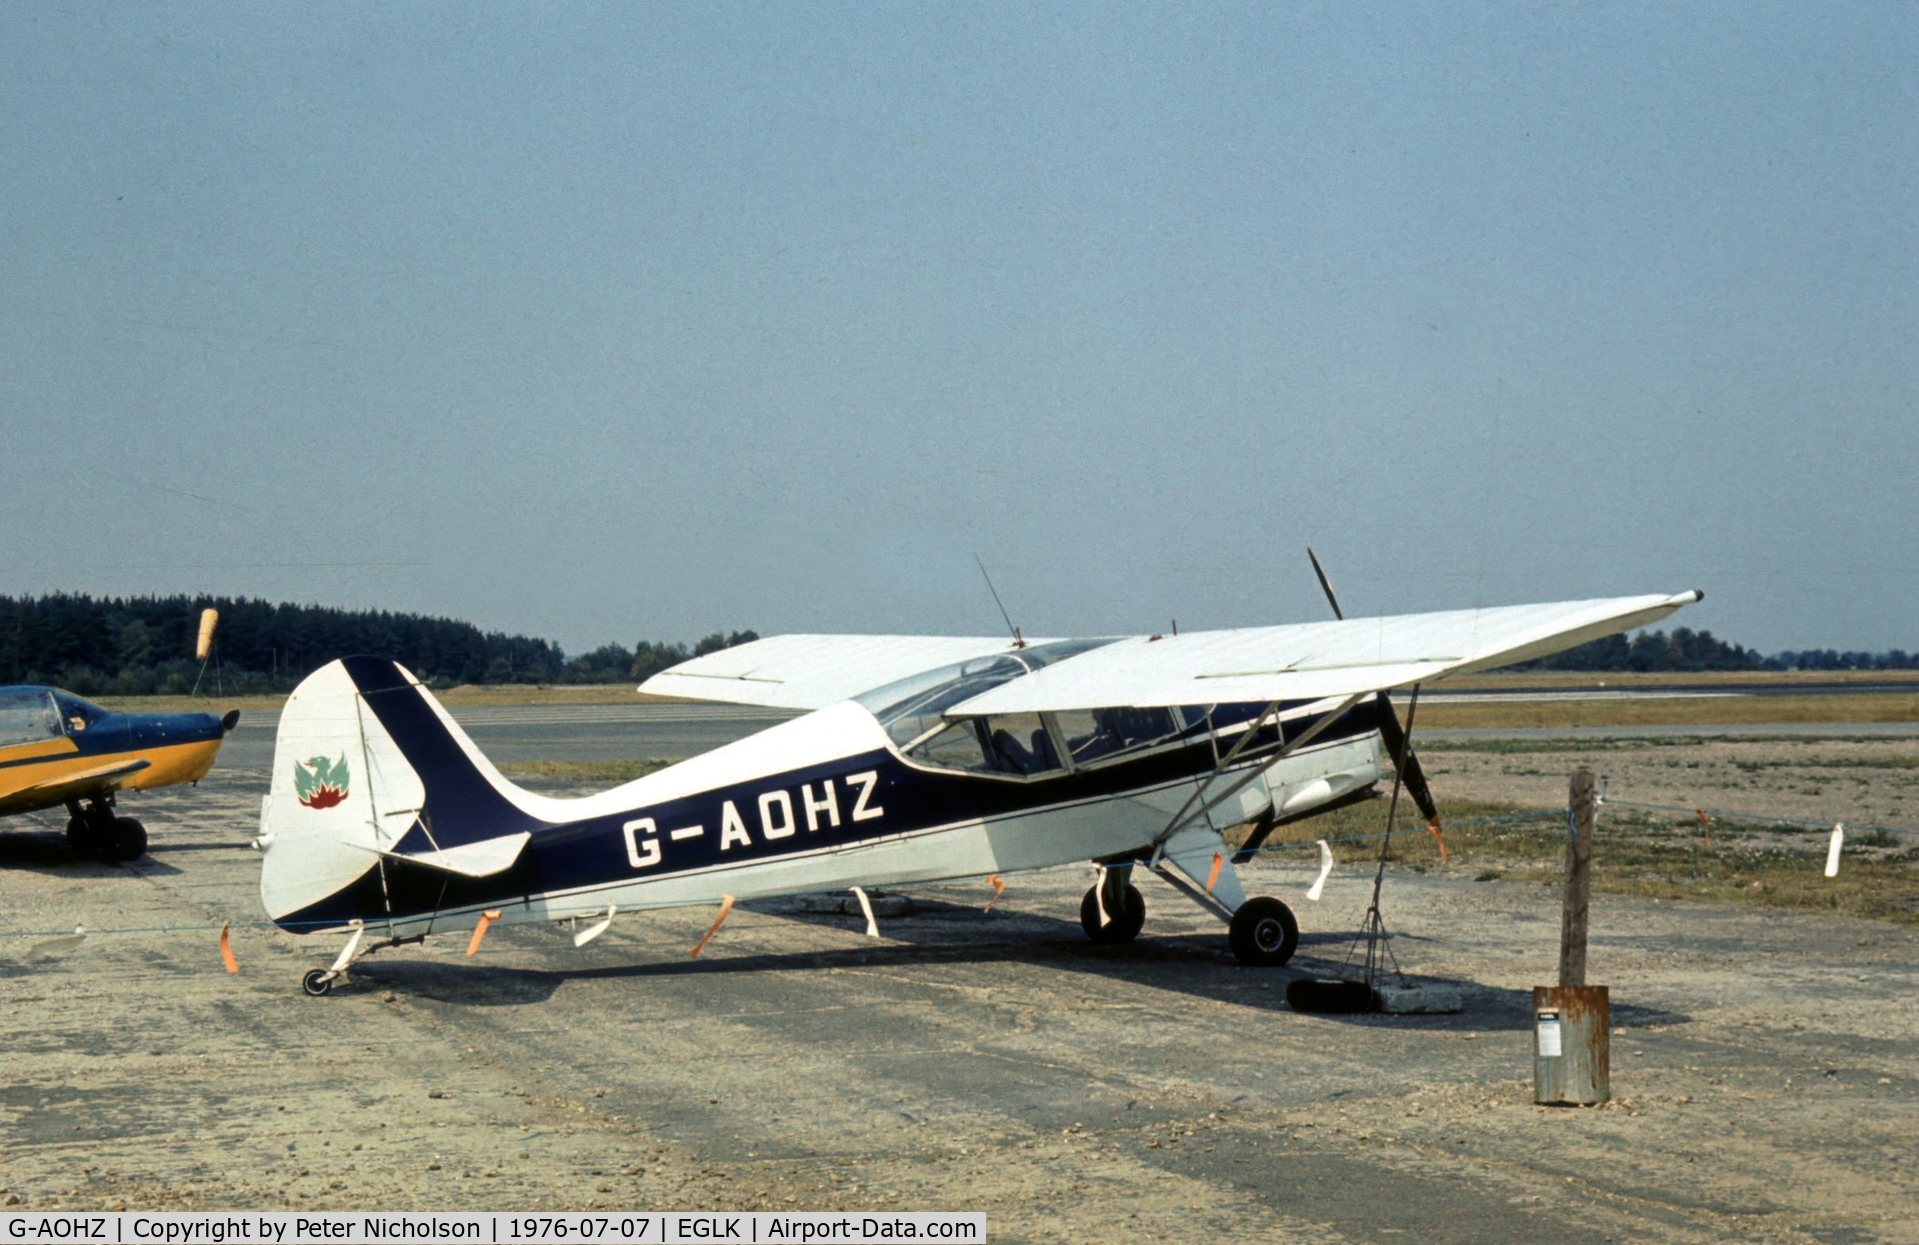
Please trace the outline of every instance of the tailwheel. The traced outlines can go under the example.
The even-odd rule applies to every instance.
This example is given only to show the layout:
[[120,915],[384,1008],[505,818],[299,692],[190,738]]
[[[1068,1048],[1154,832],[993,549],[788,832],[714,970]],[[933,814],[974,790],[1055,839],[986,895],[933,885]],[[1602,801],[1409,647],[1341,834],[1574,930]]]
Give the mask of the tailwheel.
[[1106,900],[1106,922],[1101,924],[1099,887],[1089,888],[1082,900],[1080,918],[1087,936],[1094,942],[1108,944],[1126,943],[1135,939],[1142,930],[1146,914],[1143,897],[1138,889],[1128,882],[1115,892],[1110,887]]
[[1270,897],[1257,897],[1246,900],[1233,914],[1229,928],[1229,940],[1233,953],[1240,963],[1250,966],[1275,967],[1286,964],[1292,957],[1297,946],[1299,934],[1297,922],[1291,910],[1280,900]]
[[314,969],[304,975],[302,983],[304,992],[308,995],[318,997],[329,993],[335,979],[334,974],[328,970]]
[[125,862],[137,859],[146,852],[148,837],[141,822],[129,817],[118,817],[112,821],[103,845],[103,853],[108,860]]

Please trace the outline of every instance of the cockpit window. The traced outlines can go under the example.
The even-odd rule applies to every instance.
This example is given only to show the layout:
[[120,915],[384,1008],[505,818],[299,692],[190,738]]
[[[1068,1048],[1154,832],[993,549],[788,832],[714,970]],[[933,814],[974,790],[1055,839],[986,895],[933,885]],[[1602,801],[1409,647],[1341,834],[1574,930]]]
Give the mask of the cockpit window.
[[1117,708],[1060,712],[1056,717],[1076,765],[1085,765],[1164,742],[1188,729],[1170,708]]
[[916,762],[940,768],[1023,777],[1060,771],[1063,766],[1048,730],[1038,714],[1018,714],[950,721],[943,716],[948,709],[1031,671],[1111,642],[1106,639],[1062,641],[1013,650],[921,673],[871,691],[855,699],[877,717],[901,752]]
[[1011,714],[984,719],[990,752],[997,767],[1003,772],[1021,775],[1034,775],[1062,769],[1062,764],[1049,732],[1039,714]]
[[992,688],[1044,666],[1112,642],[1108,639],[1062,641],[1009,651],[921,673],[875,689],[856,698],[857,702],[874,714],[903,751],[943,725],[943,711]]
[[902,749],[912,760],[932,767],[1030,778],[1064,769],[1046,726],[1038,713],[959,719],[929,732]]
[[59,737],[63,734],[52,695],[44,689],[32,688],[0,689],[0,746],[33,742]]
[[950,724],[917,742],[907,753],[915,760],[938,768],[985,772],[993,772],[989,753],[980,733],[980,725],[978,719],[967,719]]
[[99,706],[68,692],[56,690],[53,694],[60,715],[71,734],[85,731],[107,715],[108,711]]

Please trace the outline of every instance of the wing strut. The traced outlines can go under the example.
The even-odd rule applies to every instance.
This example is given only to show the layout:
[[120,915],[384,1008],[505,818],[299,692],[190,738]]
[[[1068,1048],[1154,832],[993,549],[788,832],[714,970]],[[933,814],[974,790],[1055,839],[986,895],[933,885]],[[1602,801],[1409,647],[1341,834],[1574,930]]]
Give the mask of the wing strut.
[[1273,765],[1319,735],[1361,700],[1366,693],[1356,693],[1343,699],[1292,740],[1286,741],[1281,727],[1282,745],[1222,791],[1208,798],[1208,789],[1227,770],[1258,734],[1269,716],[1275,713],[1280,702],[1269,703],[1230,750],[1214,766],[1154,840],[1155,847],[1160,847],[1177,832],[1261,777]]

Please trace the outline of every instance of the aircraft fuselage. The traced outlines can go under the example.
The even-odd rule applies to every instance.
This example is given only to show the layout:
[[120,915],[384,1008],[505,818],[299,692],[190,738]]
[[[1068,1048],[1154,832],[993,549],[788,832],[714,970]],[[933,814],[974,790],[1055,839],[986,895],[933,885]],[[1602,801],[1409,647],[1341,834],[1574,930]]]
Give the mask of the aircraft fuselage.
[[[503,921],[549,920],[599,911],[710,903],[835,889],[966,878],[1147,852],[1263,706],[1216,708],[1210,729],[1194,729],[1134,756],[1031,776],[959,772],[909,760],[868,710],[851,701],[819,710],[598,795],[570,801],[534,796],[470,772],[477,755],[425,695],[374,693],[365,700],[419,774],[425,795],[416,823],[389,846],[369,838],[366,872],[332,894],[272,914],[280,926],[302,932],[362,921],[399,937],[471,924],[485,910],[498,910]],[[1372,784],[1379,774],[1378,736],[1370,718],[1356,713],[1283,760],[1212,815],[1221,828],[1247,819],[1316,780],[1328,800]],[[473,839],[521,833],[532,836],[511,868],[488,877],[466,877],[401,858]],[[1280,733],[1270,722],[1235,762],[1238,771],[1262,764],[1280,744]],[[268,875],[287,845],[265,836]],[[1230,771],[1214,779],[1217,791],[1232,785]],[[277,771],[275,800],[286,797]]]

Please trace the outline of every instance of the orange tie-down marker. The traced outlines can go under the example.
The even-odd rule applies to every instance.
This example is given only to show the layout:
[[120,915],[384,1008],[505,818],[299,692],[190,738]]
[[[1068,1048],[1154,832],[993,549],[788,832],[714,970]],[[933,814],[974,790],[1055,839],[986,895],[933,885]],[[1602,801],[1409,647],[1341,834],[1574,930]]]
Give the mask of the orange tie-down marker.
[[1436,840],[1441,865],[1449,863],[1449,854],[1443,836],[1440,823],[1436,820],[1429,823],[1426,828]]
[[223,923],[219,938],[219,947],[227,974],[237,974],[239,970],[236,959],[231,947],[230,930],[230,923]]
[[465,953],[469,957],[475,955],[479,949],[490,924],[501,917],[501,910],[486,910],[482,914],[476,924]]
[[697,958],[703,949],[716,933],[729,914],[735,902],[735,897],[730,894],[723,895],[719,913],[706,933],[692,949],[689,958]]
[[990,912],[1003,894],[1007,884],[997,875],[988,875],[987,881],[993,886],[995,892],[993,896],[985,905],[984,912]]

